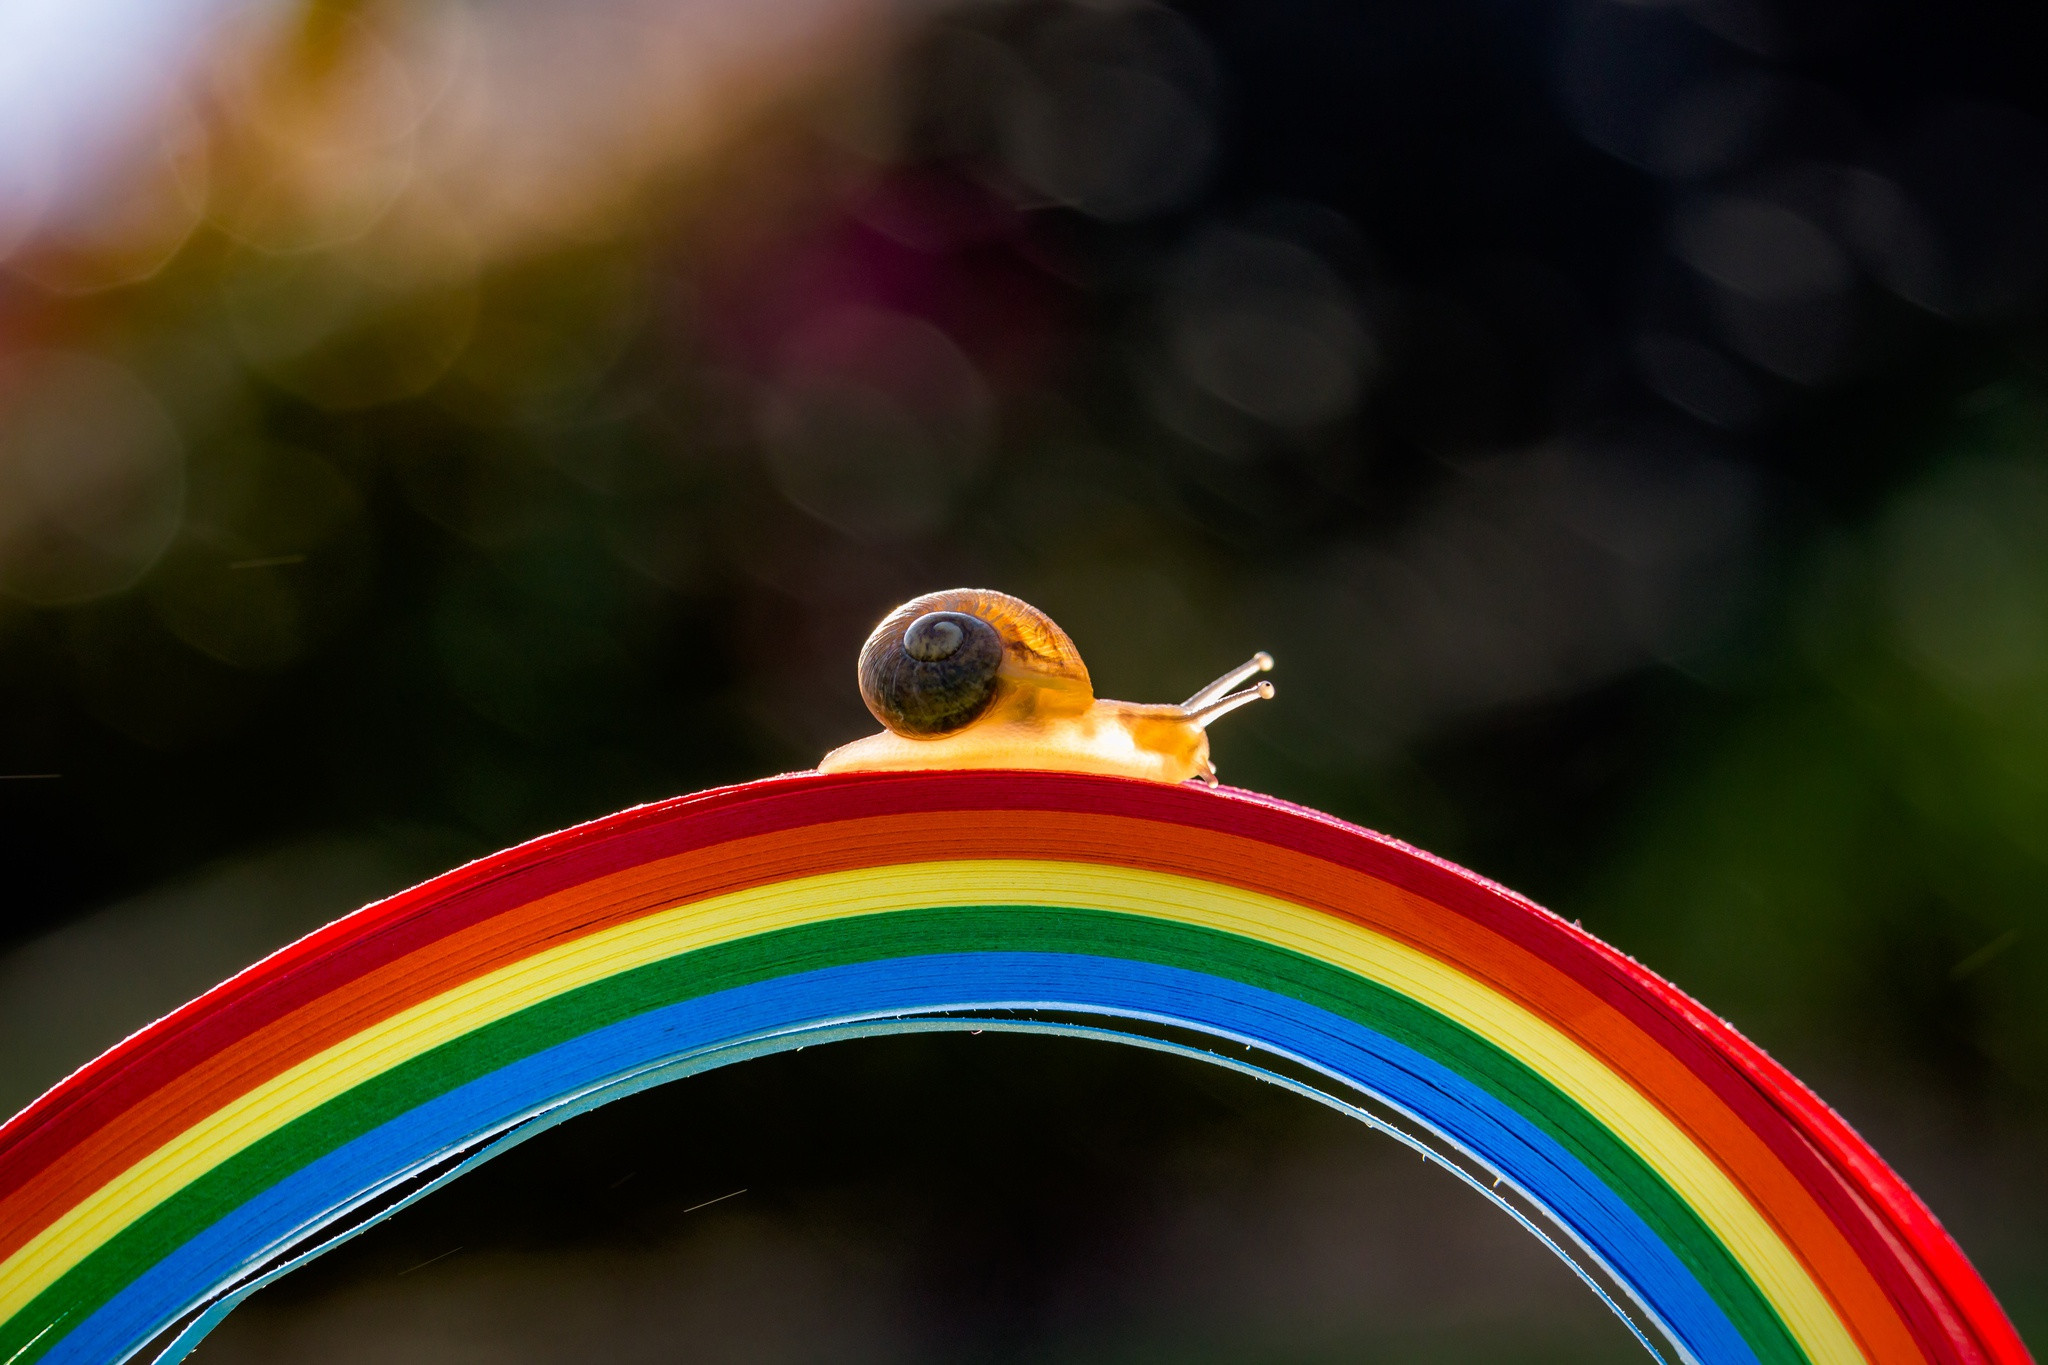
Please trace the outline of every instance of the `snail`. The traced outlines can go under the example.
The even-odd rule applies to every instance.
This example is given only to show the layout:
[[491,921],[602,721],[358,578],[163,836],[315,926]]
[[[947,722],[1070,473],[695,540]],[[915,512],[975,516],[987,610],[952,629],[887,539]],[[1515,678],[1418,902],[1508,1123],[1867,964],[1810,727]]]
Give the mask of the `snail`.
[[875,628],[861,651],[858,667],[860,694],[885,731],[832,750],[818,765],[821,772],[977,768],[1035,769],[1116,775],[1175,783],[1199,777],[1213,786],[1217,781],[1206,729],[1216,718],[1275,693],[1270,681],[1232,691],[1274,663],[1264,651],[1180,703],[1150,705],[1095,698],[1086,666],[1068,635],[1045,614],[1015,597],[989,590],[957,589],[920,596],[894,610]]

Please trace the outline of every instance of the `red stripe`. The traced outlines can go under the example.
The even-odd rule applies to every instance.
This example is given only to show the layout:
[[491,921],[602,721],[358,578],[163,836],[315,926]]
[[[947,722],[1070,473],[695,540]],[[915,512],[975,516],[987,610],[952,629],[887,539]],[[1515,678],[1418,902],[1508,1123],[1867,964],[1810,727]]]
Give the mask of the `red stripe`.
[[1047,810],[1124,815],[1247,837],[1354,869],[1450,909],[1547,961],[1622,1014],[1690,1068],[1776,1152],[1852,1240],[1922,1340],[1944,1360],[2022,1362],[2031,1359],[1982,1282],[1929,1212],[1839,1117],[1735,1030],[1608,946],[1506,890],[1418,850],[1307,810],[1259,797],[1108,779],[1046,774],[930,773],[773,779],[632,810],[497,854],[339,921],[283,950],[96,1060],[0,1129],[0,1199],[185,1071],[303,1005],[446,936],[547,895],[620,870],[744,837],[859,816],[946,810]]
[[1852,1128],[1789,1072],[1723,1020],[1612,947],[1518,894],[1425,852],[1350,826],[1310,809],[1249,795],[1223,819],[1201,810],[1183,821],[1242,833],[1364,871],[1428,898],[1530,949],[1614,1006],[1678,1057],[1764,1138],[1860,1247],[1925,1345],[1940,1359],[1969,1364],[2030,1365],[2032,1357],[1978,1273],[1932,1213]]
[[97,1129],[186,1070],[296,1008],[426,944],[534,899],[649,858],[714,845],[757,829],[804,823],[762,817],[801,813],[764,799],[791,779],[772,779],[620,812],[489,856],[345,917],[289,945],[96,1058],[0,1127],[0,1200]]
[[1181,822],[1243,834],[1360,870],[1421,895],[1528,948],[1614,1006],[1681,1060],[1764,1138],[1860,1247],[1923,1343],[1940,1359],[1964,1364],[2031,1365],[2032,1356],[1976,1270],[1926,1206],[1853,1129],[1794,1076],[1723,1020],[1611,946],[1513,892],[1426,852],[1303,807],[1244,792],[1241,803],[1181,814]]
[[411,1006],[532,953],[662,909],[787,879],[906,861],[959,858],[1054,858],[1142,868],[1270,894],[1406,941],[1556,1023],[1667,1111],[1749,1192],[1821,1283],[1873,1361],[1920,1363],[1925,1354],[1858,1248],[1765,1142],[1671,1053],[1567,976],[1526,949],[1445,912],[1434,901],[1330,861],[1230,833],[1094,811],[975,808],[842,818],[740,837],[703,850],[656,857],[533,900],[432,942],[297,1008],[177,1077],[83,1141],[0,1203],[0,1259],[62,1215],[81,1190],[102,1185],[203,1117],[301,1061]]

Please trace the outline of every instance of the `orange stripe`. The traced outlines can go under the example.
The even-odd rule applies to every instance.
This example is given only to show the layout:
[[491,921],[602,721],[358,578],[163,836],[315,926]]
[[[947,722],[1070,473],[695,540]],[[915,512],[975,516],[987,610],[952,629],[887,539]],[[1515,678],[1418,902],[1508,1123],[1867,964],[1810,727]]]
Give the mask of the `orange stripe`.
[[1569,1032],[1650,1098],[1714,1157],[1806,1264],[1871,1359],[1887,1365],[1925,1360],[1893,1303],[1812,1193],[1708,1084],[1613,1007],[1531,951],[1416,895],[1364,874],[1253,839],[1131,817],[1013,810],[933,812],[854,819],[751,836],[614,873],[542,898],[434,942],[290,1013],[188,1071],[108,1124],[0,1202],[0,1260],[50,1224],[85,1191],[97,1188],[210,1112],[367,1026],[543,947],[675,905],[782,880],[902,861],[1002,857],[1097,862],[1186,875],[1275,895],[1402,939],[1484,982]]

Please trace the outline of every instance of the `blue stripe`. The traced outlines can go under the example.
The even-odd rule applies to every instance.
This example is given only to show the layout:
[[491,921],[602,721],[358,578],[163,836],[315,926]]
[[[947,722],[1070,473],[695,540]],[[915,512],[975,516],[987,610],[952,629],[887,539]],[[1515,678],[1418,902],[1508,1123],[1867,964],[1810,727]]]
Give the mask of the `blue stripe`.
[[1400,1108],[1512,1180],[1595,1253],[1696,1361],[1754,1365],[1757,1357],[1719,1306],[1647,1224],[1579,1160],[1520,1114],[1458,1074],[1370,1028],[1288,997],[1209,974],[1135,961],[1077,955],[992,952],[905,958],[827,968],[743,986],[648,1012],[549,1048],[424,1103],[286,1177],[165,1257],[55,1344],[44,1359],[69,1365],[99,1365],[121,1358],[221,1287],[389,1181],[555,1103],[620,1075],[769,1033],[917,1012],[983,1009],[1046,1009],[1148,1019],[1237,1038],[1311,1066]]

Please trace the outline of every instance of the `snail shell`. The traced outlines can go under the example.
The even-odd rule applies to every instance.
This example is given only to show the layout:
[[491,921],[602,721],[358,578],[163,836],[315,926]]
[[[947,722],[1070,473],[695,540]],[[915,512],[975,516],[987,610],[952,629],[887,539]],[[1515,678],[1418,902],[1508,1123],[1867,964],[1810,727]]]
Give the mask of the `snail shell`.
[[1018,598],[990,590],[959,589],[923,595],[899,607],[876,627],[861,651],[858,668],[859,690],[870,711],[892,733],[921,740],[953,733],[992,713],[1038,710],[1036,693],[1044,688],[1085,703],[1093,699],[1088,672],[1071,640],[1048,616]]

